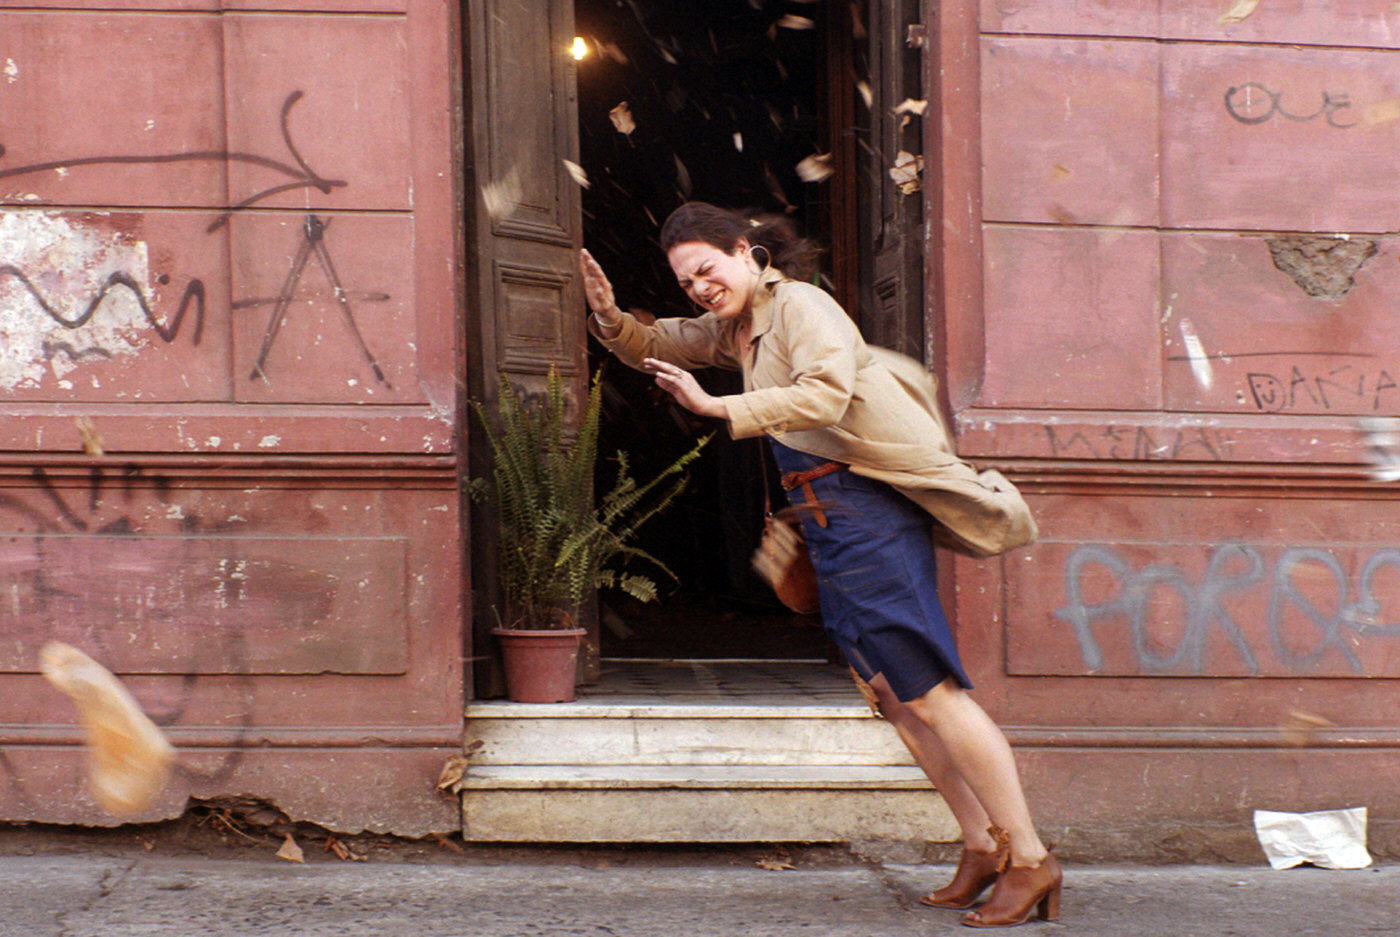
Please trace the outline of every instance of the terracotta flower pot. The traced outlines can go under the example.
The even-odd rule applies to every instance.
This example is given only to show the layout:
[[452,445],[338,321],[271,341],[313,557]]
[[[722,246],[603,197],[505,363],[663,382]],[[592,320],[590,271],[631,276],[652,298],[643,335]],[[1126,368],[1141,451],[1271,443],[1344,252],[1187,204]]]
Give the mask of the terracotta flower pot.
[[535,703],[566,702],[574,699],[575,678],[580,641],[586,630],[580,628],[556,630],[522,630],[497,628],[493,630],[502,650],[508,698],[513,701]]

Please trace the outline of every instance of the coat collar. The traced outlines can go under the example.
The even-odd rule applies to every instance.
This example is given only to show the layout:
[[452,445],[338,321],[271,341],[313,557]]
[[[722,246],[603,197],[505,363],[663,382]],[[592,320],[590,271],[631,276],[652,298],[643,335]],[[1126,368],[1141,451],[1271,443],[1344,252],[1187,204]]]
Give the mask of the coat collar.
[[751,315],[752,319],[751,340],[758,338],[770,330],[772,323],[772,308],[774,301],[774,286],[788,278],[780,271],[768,266],[759,276],[759,281],[756,285],[752,302]]

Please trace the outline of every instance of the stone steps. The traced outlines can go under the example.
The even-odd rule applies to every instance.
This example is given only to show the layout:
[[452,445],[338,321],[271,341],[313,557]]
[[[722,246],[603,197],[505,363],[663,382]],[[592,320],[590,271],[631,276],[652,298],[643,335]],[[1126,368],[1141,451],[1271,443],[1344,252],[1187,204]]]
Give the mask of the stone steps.
[[873,717],[842,672],[793,666],[781,671],[785,685],[777,692],[750,681],[742,664],[703,667],[727,692],[698,692],[687,682],[626,693],[593,688],[574,703],[544,705],[483,701],[468,707],[466,742],[473,751],[462,797],[464,838],[483,842],[819,842],[956,838],[956,828],[943,804],[890,727]]

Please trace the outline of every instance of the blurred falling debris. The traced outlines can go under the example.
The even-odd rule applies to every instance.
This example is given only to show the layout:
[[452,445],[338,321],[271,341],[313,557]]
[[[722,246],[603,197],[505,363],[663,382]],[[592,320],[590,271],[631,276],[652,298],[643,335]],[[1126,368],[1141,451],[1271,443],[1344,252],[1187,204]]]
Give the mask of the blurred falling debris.
[[1200,386],[1205,390],[1209,391],[1213,384],[1213,373],[1210,360],[1204,350],[1203,345],[1192,324],[1188,319],[1182,318],[1179,326],[1184,346],[1192,372]]
[[87,456],[97,458],[104,455],[102,440],[93,421],[85,416],[75,417],[75,423],[81,438],[84,451]]
[[1311,743],[1314,733],[1327,728],[1334,728],[1336,724],[1325,717],[1298,709],[1291,709],[1279,726],[1283,740],[1288,744],[1297,747],[1304,747]]
[[585,189],[589,188],[591,184],[584,169],[576,163],[569,160],[562,160],[565,167],[574,181],[580,186]]
[[687,168],[678,155],[674,155],[674,160],[676,168],[676,176],[678,189],[684,199],[690,199],[693,189],[691,177]]
[[809,30],[815,28],[815,22],[810,18],[793,14],[785,14],[777,21],[776,25],[780,28],[799,30]]
[[856,83],[856,88],[867,110],[873,106],[873,91],[867,80],[858,80]]
[[742,153],[743,151],[743,138],[742,133],[736,131],[733,135],[733,140],[736,151]]
[[1226,25],[1242,21],[1254,13],[1261,0],[1236,0],[1233,6],[1227,11],[1219,16],[1218,21],[1219,25]]
[[865,14],[860,0],[852,0],[849,4],[849,9],[852,21],[852,37],[857,41],[863,40],[867,38],[867,31],[865,27]]
[[1388,123],[1400,118],[1400,98],[1392,98],[1367,105],[1363,110],[1363,120],[1367,125],[1372,126],[1383,123]]
[[615,43],[599,42],[595,40],[594,44],[597,49],[599,56],[611,59],[621,65],[629,65],[630,59]]
[[627,101],[622,101],[609,111],[609,117],[618,132],[630,136],[636,129],[636,124]]
[[832,154],[827,154],[814,154],[803,159],[797,164],[796,169],[798,175],[804,182],[822,182],[834,174],[834,170],[832,166]]
[[906,99],[892,109],[894,114],[914,114],[920,116],[924,114],[929,103],[925,100]]
[[921,175],[923,168],[923,157],[914,155],[906,151],[900,150],[896,157],[894,166],[889,171],[890,177],[898,186],[902,194],[906,195],[913,194],[921,190]]
[[501,179],[488,183],[482,187],[483,200],[489,216],[497,222],[510,216],[523,199],[523,188],[518,167],[512,167],[510,171]]
[[797,210],[796,206],[788,199],[781,182],[766,163],[763,168],[764,178],[768,183],[773,196],[783,207],[785,213],[790,213]]
[[1367,447],[1366,457],[1371,466],[1370,473],[1374,480],[1382,482],[1400,481],[1400,418],[1388,417],[1367,417],[1359,419],[1359,426]]

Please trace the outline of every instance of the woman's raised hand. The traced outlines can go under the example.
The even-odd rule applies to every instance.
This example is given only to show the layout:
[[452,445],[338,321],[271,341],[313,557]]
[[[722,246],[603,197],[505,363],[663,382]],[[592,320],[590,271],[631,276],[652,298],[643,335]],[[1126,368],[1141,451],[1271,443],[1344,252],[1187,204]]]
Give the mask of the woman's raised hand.
[[606,326],[616,325],[621,317],[615,302],[614,291],[602,268],[586,249],[580,251],[580,266],[585,296],[591,310],[601,323]]
[[724,419],[728,418],[727,409],[722,399],[711,395],[702,389],[689,371],[657,359],[645,358],[642,363],[645,370],[654,373],[657,386],[668,393],[684,408],[699,415]]

